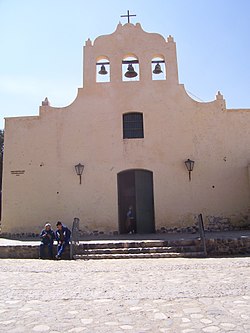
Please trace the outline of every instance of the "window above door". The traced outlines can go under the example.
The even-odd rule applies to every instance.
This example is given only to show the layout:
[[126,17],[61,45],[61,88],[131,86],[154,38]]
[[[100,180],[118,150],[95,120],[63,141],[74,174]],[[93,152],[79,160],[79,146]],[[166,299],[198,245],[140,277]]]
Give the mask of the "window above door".
[[134,113],[129,113],[123,114],[123,139],[142,138],[144,138],[143,119],[143,114],[138,112],[132,112]]

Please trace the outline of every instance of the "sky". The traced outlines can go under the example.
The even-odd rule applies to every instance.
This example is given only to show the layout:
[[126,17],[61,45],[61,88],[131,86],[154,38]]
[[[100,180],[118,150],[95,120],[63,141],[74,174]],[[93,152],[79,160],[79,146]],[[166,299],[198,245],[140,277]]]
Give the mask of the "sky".
[[228,108],[250,108],[250,68],[249,64],[250,44],[250,0],[159,0],[154,2],[149,0],[108,0],[104,1],[90,0],[0,0],[0,129],[4,129],[4,117],[39,115],[39,106],[44,98],[48,97],[51,105],[57,107],[69,105],[75,99],[78,87],[82,87],[83,57],[83,47],[88,37],[92,40],[101,35],[113,33],[119,21],[125,25],[126,19],[119,17],[129,11],[137,16],[131,19],[132,23],[140,23],[145,31],[159,33],[165,37],[172,35],[177,45],[179,80],[193,98],[204,102],[213,100],[219,89],[224,96]]

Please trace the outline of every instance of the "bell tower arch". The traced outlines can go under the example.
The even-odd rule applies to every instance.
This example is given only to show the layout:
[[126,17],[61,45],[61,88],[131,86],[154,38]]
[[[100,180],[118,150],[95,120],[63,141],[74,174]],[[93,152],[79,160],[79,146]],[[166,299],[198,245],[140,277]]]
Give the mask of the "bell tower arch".
[[[97,60],[101,55],[105,54],[105,58],[109,59],[110,71],[110,83],[117,84],[126,81],[126,77],[121,63],[127,66],[126,70],[129,71],[137,73],[136,78],[129,81],[139,81],[144,82],[153,80],[152,72],[155,68],[152,69],[152,63],[157,55],[161,55],[159,61],[153,65],[157,65],[156,71],[159,75],[159,66],[163,65],[166,66],[167,76],[166,72],[163,80],[174,85],[179,85],[176,50],[176,45],[172,36],[170,36],[166,39],[158,33],[148,33],[144,31],[139,23],[134,24],[128,23],[123,25],[119,23],[114,33],[108,35],[104,35],[97,38],[93,42],[88,38],[84,47],[84,62],[83,66],[84,72],[84,86],[88,87],[96,84],[96,72]],[[131,63],[125,63],[125,55],[136,55],[131,59]],[[140,69],[138,73],[136,69]]]

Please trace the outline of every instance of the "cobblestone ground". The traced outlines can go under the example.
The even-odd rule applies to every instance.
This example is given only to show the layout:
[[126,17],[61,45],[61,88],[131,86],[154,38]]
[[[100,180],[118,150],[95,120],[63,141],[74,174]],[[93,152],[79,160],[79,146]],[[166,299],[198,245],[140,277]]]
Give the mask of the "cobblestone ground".
[[64,332],[84,332],[94,333],[99,332],[132,333],[157,332],[189,333],[196,332],[250,332],[250,258],[222,258],[218,259],[149,259],[89,261],[5,260],[0,260],[0,332],[14,332],[18,333],[41,332],[59,333]]

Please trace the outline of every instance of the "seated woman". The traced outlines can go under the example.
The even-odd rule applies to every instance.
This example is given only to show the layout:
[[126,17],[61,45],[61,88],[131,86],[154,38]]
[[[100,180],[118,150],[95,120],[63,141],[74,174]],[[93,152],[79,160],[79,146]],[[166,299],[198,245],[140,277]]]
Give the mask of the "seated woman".
[[51,228],[51,227],[50,223],[46,223],[44,229],[40,232],[41,242],[39,250],[40,250],[39,257],[40,259],[44,259],[45,257],[45,248],[48,248],[48,252],[50,260],[51,259],[53,259],[53,244],[55,237],[54,231]]

